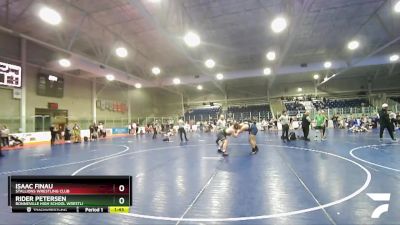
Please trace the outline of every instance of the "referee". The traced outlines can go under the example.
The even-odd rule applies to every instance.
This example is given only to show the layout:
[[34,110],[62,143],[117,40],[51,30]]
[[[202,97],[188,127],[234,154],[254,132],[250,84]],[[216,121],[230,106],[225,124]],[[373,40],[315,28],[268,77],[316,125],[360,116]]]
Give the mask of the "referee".
[[380,110],[379,113],[380,133],[380,140],[382,143],[383,139],[383,135],[384,129],[387,129],[391,138],[393,142],[394,142],[398,141],[394,138],[393,129],[393,125],[390,120],[388,110],[388,104],[384,103],[382,106],[381,112]]
[[185,122],[181,119],[178,120],[178,125],[179,127],[178,132],[180,136],[181,142],[183,142],[183,139],[182,134],[184,134],[184,136],[187,143],[188,140],[186,136],[186,132],[184,126],[185,128]]
[[308,138],[310,127],[311,122],[311,118],[309,116],[309,111],[306,111],[303,116],[302,119],[302,128],[304,136],[304,140],[306,141],[310,141],[310,139]]

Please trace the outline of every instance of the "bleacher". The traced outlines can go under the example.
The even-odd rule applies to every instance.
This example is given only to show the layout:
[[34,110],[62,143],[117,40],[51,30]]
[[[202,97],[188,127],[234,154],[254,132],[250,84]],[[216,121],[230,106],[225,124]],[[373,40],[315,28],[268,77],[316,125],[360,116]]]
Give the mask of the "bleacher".
[[314,107],[318,110],[321,109],[325,109],[344,108],[353,108],[366,107],[370,106],[370,105],[367,99],[344,99],[340,100],[336,99],[329,99],[324,102],[319,100],[313,100]]
[[221,111],[221,107],[217,106],[216,107],[212,107],[200,108],[188,110],[185,114],[185,119],[187,120],[191,119],[190,120],[200,121],[201,120],[205,121],[217,119]]
[[284,102],[284,104],[289,116],[294,116],[298,114],[300,111],[300,113],[304,113],[305,111],[305,106],[299,102],[297,101],[287,101],[289,102]]
[[270,108],[270,105],[264,104],[265,105],[260,105],[240,106],[234,106],[228,107],[227,113],[228,117],[233,118],[237,120],[244,120],[258,118],[271,118],[272,116]]
[[398,103],[400,103],[400,96],[398,97],[390,97],[390,99]]

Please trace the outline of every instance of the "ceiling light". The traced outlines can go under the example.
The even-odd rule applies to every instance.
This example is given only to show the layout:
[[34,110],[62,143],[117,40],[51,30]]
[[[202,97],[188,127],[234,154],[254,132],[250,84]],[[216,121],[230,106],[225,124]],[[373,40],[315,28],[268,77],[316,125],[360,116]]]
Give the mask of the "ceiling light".
[[330,61],[326,61],[324,64],[324,67],[328,69],[331,68],[332,64]]
[[39,12],[39,16],[43,21],[52,25],[57,25],[61,23],[62,19],[60,14],[56,11],[55,10],[48,7],[42,7]]
[[279,33],[283,31],[287,28],[287,22],[285,18],[281,17],[278,17],[274,19],[271,24],[271,28],[275,33]]
[[218,80],[222,80],[224,77],[222,73],[218,73],[216,76],[217,81]]
[[188,32],[184,37],[184,42],[185,42],[187,46],[192,47],[197,47],[200,43],[201,42],[200,38],[196,33],[192,32]]
[[298,92],[302,92],[303,90],[300,86],[297,90]]
[[202,85],[198,85],[197,88],[198,90],[202,90],[203,88],[203,86]]
[[270,61],[272,61],[276,59],[276,55],[275,51],[269,51],[266,56],[266,58]]
[[159,75],[161,72],[160,68],[158,67],[153,67],[152,69],[152,73],[155,75]]
[[137,83],[133,86],[135,86],[135,88],[139,89],[143,86],[142,85],[141,83]]
[[400,13],[400,1],[398,1],[394,6],[394,10],[396,13]]
[[173,81],[174,84],[177,85],[181,83],[180,79],[178,78],[174,78]]
[[314,74],[316,75],[313,75],[314,80],[318,80],[319,78],[319,74]]
[[347,49],[353,50],[357,49],[359,47],[360,43],[358,41],[354,40],[352,41],[350,41],[347,46],[349,48]]
[[271,68],[268,68],[268,67],[263,70],[264,75],[270,75],[272,72]]
[[71,64],[70,60],[66,59],[60,59],[58,62],[60,66],[65,67],[70,67],[71,65]]
[[208,68],[213,68],[215,65],[215,61],[211,59],[209,59],[205,61],[205,66]]
[[391,61],[389,62],[394,62],[399,60],[399,55],[395,54],[394,54],[392,55],[391,55],[389,59]]
[[116,55],[122,58],[123,58],[127,57],[128,53],[127,49],[123,47],[119,47],[115,49],[115,51]]
[[108,74],[107,73],[106,78],[108,81],[113,81],[115,78],[113,74]]
[[324,82],[328,81],[329,79],[330,78],[326,77],[324,78]]

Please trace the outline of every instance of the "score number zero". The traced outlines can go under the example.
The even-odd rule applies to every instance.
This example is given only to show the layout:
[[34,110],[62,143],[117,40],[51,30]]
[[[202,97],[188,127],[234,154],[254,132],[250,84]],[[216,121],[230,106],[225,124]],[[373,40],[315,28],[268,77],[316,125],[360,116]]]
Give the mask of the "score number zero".
[[[120,197],[118,201],[120,205],[123,205],[125,202],[125,198],[124,197]],[[120,193],[121,192],[124,192],[125,190],[125,186],[123,185],[119,185],[118,189]]]

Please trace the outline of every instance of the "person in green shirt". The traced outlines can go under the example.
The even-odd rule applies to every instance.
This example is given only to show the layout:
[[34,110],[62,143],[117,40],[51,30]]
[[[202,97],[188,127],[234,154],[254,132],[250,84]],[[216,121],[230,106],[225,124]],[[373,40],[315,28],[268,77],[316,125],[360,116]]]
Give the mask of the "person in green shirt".
[[321,129],[323,131],[325,128],[325,124],[326,118],[322,111],[319,111],[315,118],[316,125],[315,127],[316,131],[315,136],[315,140],[318,140],[318,133],[320,133],[320,140],[324,139],[323,138],[323,133],[321,133]]

